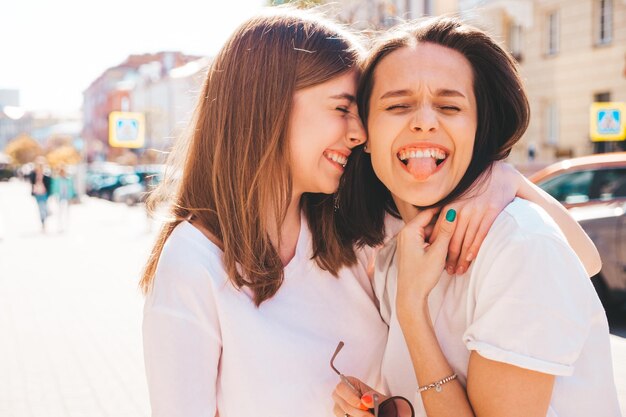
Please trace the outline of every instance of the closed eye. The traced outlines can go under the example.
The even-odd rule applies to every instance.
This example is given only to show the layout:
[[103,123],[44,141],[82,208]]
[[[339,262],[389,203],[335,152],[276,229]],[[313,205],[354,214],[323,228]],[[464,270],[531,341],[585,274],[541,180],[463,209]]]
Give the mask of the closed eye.
[[345,114],[346,114],[350,113],[349,109],[346,107],[339,106],[335,109],[337,110]]
[[403,104],[398,104],[396,105],[389,106],[385,109],[388,111],[399,110],[407,109],[411,106]]
[[444,111],[457,112],[459,112],[461,109],[459,107],[453,106],[440,106],[440,109]]

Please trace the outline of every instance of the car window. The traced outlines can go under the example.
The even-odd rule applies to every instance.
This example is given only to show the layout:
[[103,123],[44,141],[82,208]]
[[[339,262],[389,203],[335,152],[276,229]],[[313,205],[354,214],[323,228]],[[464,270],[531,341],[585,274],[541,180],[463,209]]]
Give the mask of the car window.
[[618,168],[616,169],[608,169],[596,171],[591,185],[590,196],[591,199],[607,200],[626,197],[626,168]]
[[539,186],[559,201],[569,204],[583,203],[592,200],[610,200],[616,198],[626,198],[626,168],[613,168],[611,169],[585,170],[563,174],[538,184]]
[[538,184],[541,188],[547,192],[560,202],[565,202],[571,204],[589,201],[592,180],[594,176],[593,171],[587,170],[563,174]]

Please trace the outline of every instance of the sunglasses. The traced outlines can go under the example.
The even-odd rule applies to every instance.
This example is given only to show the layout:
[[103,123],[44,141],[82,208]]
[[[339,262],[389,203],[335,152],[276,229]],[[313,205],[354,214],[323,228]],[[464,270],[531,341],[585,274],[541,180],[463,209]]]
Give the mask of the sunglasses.
[[[390,397],[379,403],[379,396],[376,394],[373,395],[374,408],[367,410],[376,417],[414,417],[415,415],[413,407],[409,400],[403,397],[399,396]],[[360,397],[362,396],[362,392],[353,385],[334,365],[334,360],[343,347],[345,342],[340,341],[330,361],[330,365],[333,371],[340,377],[341,381],[347,385]]]

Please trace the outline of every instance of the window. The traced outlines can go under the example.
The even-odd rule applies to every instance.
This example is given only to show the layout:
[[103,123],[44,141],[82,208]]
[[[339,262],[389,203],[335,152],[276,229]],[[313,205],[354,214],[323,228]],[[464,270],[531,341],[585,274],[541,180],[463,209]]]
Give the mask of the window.
[[611,93],[609,92],[600,92],[602,93],[598,93],[594,94],[594,102],[610,102],[611,100]]
[[560,202],[564,202],[569,204],[582,203],[589,201],[589,193],[593,176],[593,171],[579,171],[560,175],[543,183],[539,184],[540,187]]
[[125,112],[130,110],[130,102],[128,97],[122,97],[120,103],[120,110]]
[[626,198],[626,168],[610,168],[612,169],[584,170],[562,174],[539,184],[540,187],[559,201],[568,204],[572,204],[583,203],[594,200],[604,201],[619,198]]
[[555,146],[558,145],[558,133],[559,126],[558,115],[558,111],[557,107],[555,103],[550,103],[545,109],[545,115],[544,113],[545,123],[545,142],[549,145]]
[[522,59],[522,26],[514,23],[509,26],[508,41],[509,49],[514,58],[520,63]]
[[546,55],[556,55],[559,50],[559,18],[558,11],[555,11],[547,15],[546,29],[547,28],[546,38],[547,42],[546,49]]
[[595,14],[595,41],[597,45],[602,45],[611,43],[612,39],[613,13],[613,0],[596,0],[594,5],[596,9]]
[[590,189],[590,199],[606,200],[610,200],[614,198],[622,198],[626,197],[626,169],[622,168],[616,169],[606,169],[596,171]]
[[433,15],[433,0],[423,0],[423,14],[424,16],[428,16]]

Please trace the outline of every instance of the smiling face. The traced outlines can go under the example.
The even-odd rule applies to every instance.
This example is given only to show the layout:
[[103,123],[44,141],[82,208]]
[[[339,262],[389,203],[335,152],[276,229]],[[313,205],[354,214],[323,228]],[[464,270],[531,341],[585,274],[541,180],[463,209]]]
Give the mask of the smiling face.
[[293,195],[299,195],[305,192],[331,194],[336,191],[352,148],[363,143],[365,139],[364,129],[359,118],[355,101],[357,77],[357,72],[351,71],[320,84],[297,91],[294,96],[287,138],[290,149],[290,162],[292,177]]
[[473,72],[470,63],[461,53],[446,47],[430,43],[422,43],[415,46],[401,48],[391,53],[380,61],[374,73],[374,83],[370,99],[368,122],[368,145],[374,170],[379,178],[396,198],[417,206],[430,206],[442,200],[458,185],[471,162],[477,125],[476,100],[473,87]]

